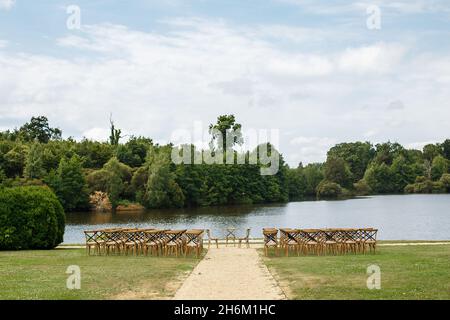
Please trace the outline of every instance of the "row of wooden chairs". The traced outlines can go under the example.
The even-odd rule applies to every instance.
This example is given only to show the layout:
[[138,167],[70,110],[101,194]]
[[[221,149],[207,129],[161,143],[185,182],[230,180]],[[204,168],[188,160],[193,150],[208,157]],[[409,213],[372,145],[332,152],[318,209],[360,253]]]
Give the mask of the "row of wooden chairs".
[[145,229],[129,228],[112,228],[110,229],[105,229],[85,231],[86,246],[87,254],[102,255],[148,255],[165,256],[172,255],[179,256],[184,254],[185,256],[195,251],[198,258],[203,250],[203,236],[204,230],[199,229],[187,230],[165,230],[149,228]]
[[[278,256],[278,250],[283,250],[288,257],[290,251],[294,251],[299,255],[306,255],[310,254],[323,255],[331,254],[336,255],[351,253],[355,254],[360,253],[365,254],[367,251],[375,253],[377,240],[376,239],[378,229],[366,228],[352,229],[348,228],[306,229],[296,229],[284,228],[279,230],[272,228],[263,228],[265,254],[268,255],[269,248],[273,247]],[[278,238],[278,231],[280,231],[280,235]]]

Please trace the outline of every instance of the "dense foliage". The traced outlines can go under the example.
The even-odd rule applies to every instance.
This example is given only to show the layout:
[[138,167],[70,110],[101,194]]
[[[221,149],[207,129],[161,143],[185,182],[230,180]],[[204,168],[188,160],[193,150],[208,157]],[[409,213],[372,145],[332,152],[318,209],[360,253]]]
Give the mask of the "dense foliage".
[[[62,139],[60,129],[50,127],[45,117],[38,117],[16,130],[0,132],[0,184],[7,187],[33,185],[47,185],[54,191],[66,211],[83,210],[89,206],[89,195],[99,192],[106,194],[113,210],[123,202],[138,202],[148,208],[195,206],[289,201],[314,197],[325,198],[336,198],[358,195],[396,193],[426,193],[449,192],[449,174],[450,138],[440,144],[428,144],[421,150],[407,149],[397,143],[390,142],[373,145],[369,142],[342,143],[330,148],[325,163],[301,164],[295,168],[289,168],[280,154],[279,171],[274,175],[261,176],[260,171],[263,166],[260,162],[235,165],[211,164],[176,164],[169,159],[174,149],[172,145],[157,145],[150,138],[130,136],[127,142],[121,142],[121,131],[111,122],[111,136],[104,138],[109,142],[99,142],[86,139],[77,142],[71,138]],[[232,147],[242,144],[241,126],[232,115],[223,115],[209,127],[211,135],[210,151],[237,158],[241,157],[248,160],[254,151],[239,155]],[[229,145],[219,143],[219,137],[230,131],[233,135]]]
[[50,249],[55,247],[63,241],[64,230],[65,226],[65,217],[63,208],[54,193],[48,187],[18,187],[10,188],[0,187],[0,250],[46,249]]

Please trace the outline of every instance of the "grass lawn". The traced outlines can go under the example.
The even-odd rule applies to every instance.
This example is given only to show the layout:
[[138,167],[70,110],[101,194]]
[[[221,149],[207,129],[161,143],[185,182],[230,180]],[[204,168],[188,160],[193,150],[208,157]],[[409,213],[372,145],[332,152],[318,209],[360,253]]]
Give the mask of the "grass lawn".
[[[379,247],[375,255],[316,256],[298,257],[275,257],[263,258],[266,264],[275,276],[290,299],[450,299],[450,245],[419,245],[417,246],[399,246]],[[366,283],[368,276],[366,272],[368,266],[374,264],[381,268],[381,290],[368,290]]]
[[[87,256],[84,249],[58,249],[47,251],[32,251],[0,252],[0,299],[138,299],[142,298],[151,299],[171,298],[180,284],[180,279],[192,270],[200,260],[193,258],[152,257],[110,256],[106,257],[92,256]],[[65,273],[68,266],[77,264],[81,270],[81,290],[70,290],[66,288],[66,281],[69,275]]]

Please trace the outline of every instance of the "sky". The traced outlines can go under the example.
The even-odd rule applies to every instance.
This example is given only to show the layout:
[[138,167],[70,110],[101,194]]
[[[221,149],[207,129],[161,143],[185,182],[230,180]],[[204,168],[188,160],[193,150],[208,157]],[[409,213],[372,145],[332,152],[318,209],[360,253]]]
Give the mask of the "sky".
[[0,0],[0,131],[19,127],[33,116],[46,115],[51,125],[63,129],[63,137],[108,139],[110,115],[125,135],[145,135],[160,143],[171,142],[179,131],[193,134],[185,140],[195,142],[194,127],[201,125],[205,130],[220,114],[234,114],[245,130],[278,131],[278,147],[290,166],[326,160],[326,151],[336,143],[367,140],[376,143],[394,140],[412,149],[450,138],[450,2],[446,0],[360,0],[356,1],[292,0],[82,0],[77,1],[43,0]]

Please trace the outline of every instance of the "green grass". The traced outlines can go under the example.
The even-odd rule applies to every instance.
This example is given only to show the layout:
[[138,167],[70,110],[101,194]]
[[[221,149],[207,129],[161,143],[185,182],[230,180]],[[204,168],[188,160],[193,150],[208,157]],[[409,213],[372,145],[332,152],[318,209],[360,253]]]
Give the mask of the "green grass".
[[[152,257],[112,256],[105,257],[93,256],[87,256],[84,249],[59,249],[47,251],[30,251],[0,252],[0,299],[123,299],[136,299],[143,298],[158,299],[171,297],[179,284],[179,278],[191,271],[200,260],[193,258]],[[77,264],[81,270],[81,290],[69,290],[66,286],[66,281],[69,275],[65,273],[68,266]]]
[[[450,299],[450,245],[424,245],[422,246],[403,246],[379,247],[376,254],[335,256],[277,257],[264,258],[265,263],[274,274],[287,295],[291,299]],[[368,276],[366,272],[368,266],[374,264],[381,268],[381,290],[368,290],[366,283]]]

